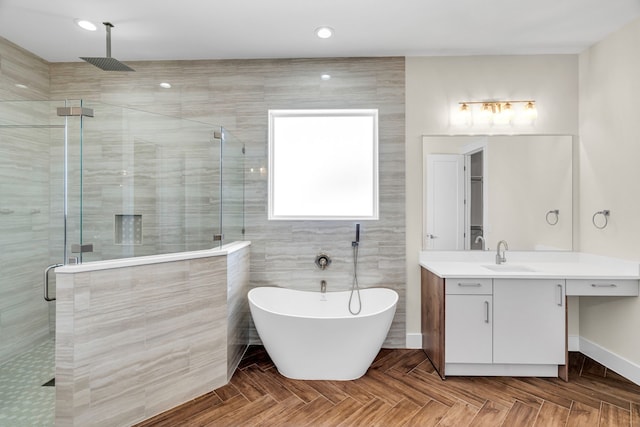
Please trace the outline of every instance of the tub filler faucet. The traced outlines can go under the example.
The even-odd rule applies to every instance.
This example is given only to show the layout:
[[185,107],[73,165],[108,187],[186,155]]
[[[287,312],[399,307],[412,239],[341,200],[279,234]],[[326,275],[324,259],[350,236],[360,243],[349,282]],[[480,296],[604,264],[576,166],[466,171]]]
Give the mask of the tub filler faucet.
[[327,283],[325,280],[321,280],[320,286],[321,288],[321,293],[326,293],[326,289]]

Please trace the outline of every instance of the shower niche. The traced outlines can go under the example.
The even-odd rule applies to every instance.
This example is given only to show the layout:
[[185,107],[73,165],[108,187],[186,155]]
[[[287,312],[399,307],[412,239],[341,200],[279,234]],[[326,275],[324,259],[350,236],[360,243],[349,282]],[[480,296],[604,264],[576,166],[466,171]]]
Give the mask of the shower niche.
[[114,243],[117,245],[142,245],[142,215],[115,214],[115,230]]

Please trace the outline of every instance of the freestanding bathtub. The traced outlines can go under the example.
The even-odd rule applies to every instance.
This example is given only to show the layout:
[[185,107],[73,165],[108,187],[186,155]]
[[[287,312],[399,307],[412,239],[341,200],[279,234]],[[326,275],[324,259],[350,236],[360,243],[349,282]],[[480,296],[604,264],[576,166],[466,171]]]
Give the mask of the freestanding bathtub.
[[[348,309],[350,291],[320,293],[273,287],[259,287],[251,290],[248,294],[250,309],[257,331],[266,350],[281,374],[292,379],[319,380],[349,380],[358,378],[365,374],[381,347],[389,331],[395,312],[398,296],[395,291],[385,288],[375,288],[361,289],[362,309],[359,315],[351,315]],[[354,308],[358,294],[354,294]]]

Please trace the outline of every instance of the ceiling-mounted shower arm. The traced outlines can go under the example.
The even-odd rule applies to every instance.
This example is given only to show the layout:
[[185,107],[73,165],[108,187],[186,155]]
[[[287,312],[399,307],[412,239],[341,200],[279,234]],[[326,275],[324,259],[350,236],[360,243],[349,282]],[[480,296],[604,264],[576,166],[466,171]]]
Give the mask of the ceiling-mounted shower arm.
[[109,22],[102,22],[106,29],[106,57],[79,57],[83,60],[105,71],[136,71],[129,67],[111,56],[111,29],[115,26]]
[[115,27],[109,22],[103,22],[106,28],[106,57],[110,58],[111,56],[111,28]]

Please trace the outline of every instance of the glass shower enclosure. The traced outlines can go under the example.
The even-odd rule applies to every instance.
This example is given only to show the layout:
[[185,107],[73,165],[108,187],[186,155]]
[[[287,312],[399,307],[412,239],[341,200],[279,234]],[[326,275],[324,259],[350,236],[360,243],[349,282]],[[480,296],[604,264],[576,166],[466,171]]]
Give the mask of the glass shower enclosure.
[[63,101],[0,101],[0,402],[0,422],[11,410],[11,394],[19,391],[5,389],[2,367],[26,352],[52,340],[55,334],[55,301],[55,290],[55,279],[52,266],[63,264],[208,249],[244,239],[244,145],[223,127],[100,103],[67,100]]

